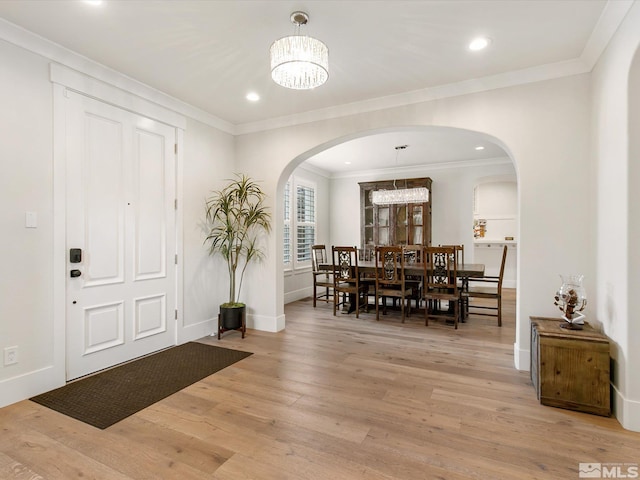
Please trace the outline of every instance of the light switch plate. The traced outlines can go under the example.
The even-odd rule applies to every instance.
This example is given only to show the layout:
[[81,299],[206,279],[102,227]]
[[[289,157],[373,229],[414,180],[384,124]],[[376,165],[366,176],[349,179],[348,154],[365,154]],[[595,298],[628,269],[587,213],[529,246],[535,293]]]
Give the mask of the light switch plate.
[[28,228],[37,228],[37,216],[36,212],[26,212],[25,215],[25,227]]

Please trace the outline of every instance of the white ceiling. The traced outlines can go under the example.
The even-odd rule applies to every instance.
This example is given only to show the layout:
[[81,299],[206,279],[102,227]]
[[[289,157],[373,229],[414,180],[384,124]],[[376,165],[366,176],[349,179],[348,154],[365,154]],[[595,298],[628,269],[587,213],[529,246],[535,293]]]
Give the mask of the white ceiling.
[[[79,0],[1,0],[0,17],[93,60],[196,107],[235,126],[246,126],[344,106],[370,105],[374,101],[480,79],[541,69],[566,69],[568,64],[582,63],[588,72],[591,52],[600,52],[621,18],[603,22],[614,1],[598,0],[515,0],[366,1],[192,0],[105,0],[98,8]],[[295,32],[288,16],[295,10],[307,11],[311,19],[302,32],[322,40],[329,46],[330,77],[326,84],[312,91],[295,91],[275,85],[270,77],[268,52],[272,41]],[[359,146],[379,155],[381,167],[395,157],[393,146],[406,142],[412,147],[400,157],[465,160],[505,155],[494,148],[468,153],[477,138],[450,138],[447,134],[421,139],[405,132],[405,137],[389,135],[386,145],[375,144],[375,136],[361,141]],[[478,34],[489,36],[493,43],[485,51],[473,53],[466,48],[469,41]],[[340,171],[349,152],[341,150],[336,157],[322,159],[322,166],[329,171]],[[252,90],[262,97],[257,103],[248,102],[244,96]]]
[[[402,129],[398,131],[381,133],[345,142],[324,151],[306,161],[312,165],[336,176],[347,175],[352,172],[391,169],[398,171],[418,165],[432,164],[445,165],[455,163],[459,164],[481,160],[501,161],[506,155],[502,148],[486,140],[483,135],[473,132],[463,132],[457,129],[445,128],[429,128],[431,129],[411,130]],[[396,147],[405,145],[406,149],[396,150]],[[477,151],[475,147],[484,147]]]

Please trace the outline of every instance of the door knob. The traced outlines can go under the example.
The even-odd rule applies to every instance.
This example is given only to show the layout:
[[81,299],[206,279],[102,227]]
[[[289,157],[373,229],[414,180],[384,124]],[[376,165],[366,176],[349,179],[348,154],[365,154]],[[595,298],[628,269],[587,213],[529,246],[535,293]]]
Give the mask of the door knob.
[[70,277],[73,278],[81,276],[81,271],[76,269],[70,271]]

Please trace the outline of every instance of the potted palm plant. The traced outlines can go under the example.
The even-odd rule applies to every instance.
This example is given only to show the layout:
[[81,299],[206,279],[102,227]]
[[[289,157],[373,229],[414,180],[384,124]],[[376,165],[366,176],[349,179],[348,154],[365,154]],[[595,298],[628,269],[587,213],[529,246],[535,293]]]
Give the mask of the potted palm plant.
[[244,174],[236,174],[236,178],[232,180],[222,189],[211,193],[210,197],[206,199],[206,212],[207,236],[204,243],[209,245],[209,255],[221,255],[226,262],[229,276],[229,294],[228,301],[220,305],[220,312],[218,330],[218,339],[223,331],[234,329],[242,331],[243,339],[246,328],[246,305],[238,300],[245,271],[251,262],[261,260],[265,255],[259,243],[261,237],[271,231],[271,215],[264,204],[265,194],[257,183]]

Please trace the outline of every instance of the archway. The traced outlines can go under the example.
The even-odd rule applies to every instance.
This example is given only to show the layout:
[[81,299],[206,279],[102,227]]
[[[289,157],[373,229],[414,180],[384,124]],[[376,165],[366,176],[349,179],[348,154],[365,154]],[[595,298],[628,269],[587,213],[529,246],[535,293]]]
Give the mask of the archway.
[[[629,171],[627,188],[629,193],[628,208],[628,273],[628,312],[632,315],[636,308],[635,299],[633,293],[640,291],[640,252],[637,247],[637,240],[640,236],[640,192],[637,187],[640,181],[640,49],[637,49],[634,55],[629,74],[628,111],[628,167]],[[640,328],[636,321],[628,321],[628,356],[627,365],[640,365],[640,354],[637,348],[632,347],[640,343]],[[634,399],[640,398],[640,383],[628,368],[628,376],[629,382],[626,394],[627,398]]]
[[[472,162],[458,162],[452,165],[432,164],[413,165],[409,168],[404,168],[402,172],[392,169],[362,172],[352,172],[346,177],[330,177],[332,192],[348,190],[350,207],[331,207],[332,211],[330,225],[318,227],[330,230],[330,234],[323,237],[320,243],[333,244],[359,244],[359,198],[357,194],[358,182],[363,180],[397,178],[446,175],[448,182],[440,182],[440,186],[446,183],[446,188],[466,188],[463,194],[440,191],[440,205],[434,216],[441,225],[445,225],[444,216],[440,210],[446,197],[450,202],[460,203],[454,208],[467,209],[463,219],[458,221],[456,227],[447,229],[449,234],[454,234],[464,231],[464,238],[439,237],[435,232],[434,244],[451,242],[464,243],[469,246],[472,254],[474,246],[472,225],[473,221],[473,190],[477,179],[493,175],[497,178],[510,177],[517,180],[517,166],[508,148],[498,139],[487,134],[449,127],[427,126],[413,126],[371,130],[335,139],[317,146],[293,159],[285,166],[278,180],[277,191],[277,206],[282,205],[284,187],[291,174],[308,160],[334,147],[365,138],[370,138],[391,132],[425,133],[436,131],[457,132],[460,136],[472,134],[476,135],[484,141],[500,147],[503,153],[502,162],[480,162],[478,166],[473,166]],[[281,214],[277,216],[278,244],[282,245],[282,234],[283,222]],[[285,281],[281,280],[282,295],[278,294],[279,301],[290,300]],[[284,268],[279,260],[279,280],[284,277]],[[307,288],[311,289],[311,275],[306,274]],[[449,219],[458,215],[449,211]],[[519,224],[515,235],[515,239],[519,238]],[[518,282],[517,278],[511,282],[515,287]],[[300,289],[300,282],[296,280],[295,285]],[[347,228],[341,228],[340,224],[346,224]],[[304,278],[304,271],[299,277]],[[343,218],[336,220],[335,216]]]

